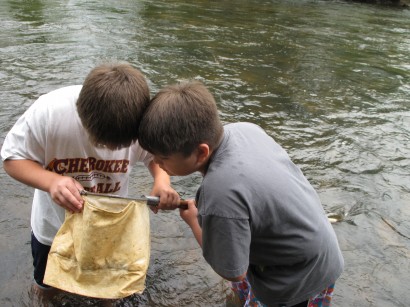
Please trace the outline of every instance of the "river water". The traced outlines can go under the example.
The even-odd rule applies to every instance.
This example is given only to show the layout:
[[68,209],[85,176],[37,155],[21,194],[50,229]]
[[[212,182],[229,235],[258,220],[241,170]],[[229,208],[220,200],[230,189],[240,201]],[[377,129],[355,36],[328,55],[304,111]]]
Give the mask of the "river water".
[[[134,1],[130,0],[110,1],[53,1],[49,0],[15,1],[0,0],[0,81],[1,89],[0,112],[0,144],[15,121],[38,96],[59,87],[81,83],[90,69],[104,60],[116,59],[128,61],[142,70],[149,80],[152,94],[167,84],[194,78],[203,81],[215,95],[224,122],[250,121],[260,125],[283,146],[318,191],[326,211],[336,213],[343,219],[334,225],[345,258],[346,268],[336,286],[333,306],[409,306],[410,302],[410,68],[410,11],[358,3],[333,1],[244,1]],[[230,302],[228,284],[217,276],[205,262],[193,237],[176,212],[151,214],[152,242],[151,262],[147,278],[147,289],[142,296],[133,296],[118,302],[118,306],[224,306]],[[30,288],[32,277],[29,218],[32,189],[10,179],[0,167],[0,306],[36,306]],[[186,197],[193,196],[201,180],[197,173],[187,177],[173,177],[174,187]],[[137,195],[149,192],[151,180],[145,168],[137,167],[132,178],[131,194]],[[54,302],[55,306],[100,306],[98,301],[68,296]]]

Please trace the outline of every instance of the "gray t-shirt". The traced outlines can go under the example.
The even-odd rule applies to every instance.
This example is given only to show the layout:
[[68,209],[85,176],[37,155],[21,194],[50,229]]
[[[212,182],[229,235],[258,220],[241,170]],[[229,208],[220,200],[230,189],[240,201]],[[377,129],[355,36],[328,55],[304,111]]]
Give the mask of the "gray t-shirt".
[[317,194],[298,167],[294,165],[285,151],[257,125],[246,123],[226,124],[222,142],[213,155],[202,183],[197,193],[198,217],[203,233],[203,254],[206,260],[218,274],[228,278],[240,276],[246,271],[256,297],[267,305],[286,304],[290,306],[301,302],[318,293],[336,280],[343,271],[343,259],[335,233],[326,216]]

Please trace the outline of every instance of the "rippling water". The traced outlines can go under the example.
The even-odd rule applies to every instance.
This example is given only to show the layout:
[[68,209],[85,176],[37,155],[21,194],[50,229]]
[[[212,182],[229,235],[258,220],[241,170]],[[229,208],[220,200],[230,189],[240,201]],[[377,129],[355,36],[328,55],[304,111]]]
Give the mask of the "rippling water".
[[[196,78],[206,83],[216,97],[224,122],[249,121],[261,125],[286,149],[318,191],[326,211],[340,214],[344,219],[334,225],[345,258],[346,268],[336,287],[334,306],[408,306],[410,299],[410,208],[409,204],[410,140],[410,12],[405,10],[335,1],[133,1],[129,0],[113,1],[4,1],[0,2],[0,80],[1,90],[0,113],[0,143],[15,121],[38,96],[58,87],[81,83],[90,68],[107,59],[126,60],[140,68],[149,80],[153,94],[164,85],[184,79]],[[152,255],[145,294],[118,301],[117,306],[224,306],[230,293],[226,284],[205,263],[194,239],[175,211],[152,215]],[[0,302],[2,306],[31,306],[33,298],[30,289],[32,271],[29,238],[29,223],[31,190],[11,179],[0,168]],[[201,180],[198,174],[173,178],[174,187],[187,197],[192,196]],[[151,183],[147,172],[139,167],[133,177],[132,193],[139,195],[148,191]],[[99,302],[64,296],[56,306],[97,306]]]

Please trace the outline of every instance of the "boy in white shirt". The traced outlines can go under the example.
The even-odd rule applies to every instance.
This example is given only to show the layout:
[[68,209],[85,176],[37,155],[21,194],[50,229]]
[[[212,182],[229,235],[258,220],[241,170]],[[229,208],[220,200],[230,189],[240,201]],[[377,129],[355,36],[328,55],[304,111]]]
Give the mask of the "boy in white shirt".
[[127,196],[129,177],[132,167],[138,162],[143,162],[154,178],[151,194],[160,197],[159,209],[175,209],[179,201],[179,195],[171,188],[169,176],[152,161],[153,157],[138,145],[138,128],[142,115],[149,103],[150,97],[149,87],[142,73],[127,63],[111,63],[98,66],[89,73],[83,85],[65,87],[41,96],[17,121],[6,137],[1,152],[4,169],[13,178],[35,189],[31,217],[34,278],[39,291],[49,287],[43,283],[48,253],[54,237],[64,220],[65,210],[80,212],[83,206],[83,200],[80,194],[81,190]]

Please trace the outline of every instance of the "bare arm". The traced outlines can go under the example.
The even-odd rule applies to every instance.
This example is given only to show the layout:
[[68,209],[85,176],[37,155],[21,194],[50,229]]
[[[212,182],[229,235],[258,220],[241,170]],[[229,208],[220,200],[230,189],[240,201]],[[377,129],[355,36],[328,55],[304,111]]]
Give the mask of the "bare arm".
[[50,193],[52,200],[62,207],[73,212],[77,212],[82,211],[83,201],[79,193],[83,188],[80,183],[69,177],[62,176],[44,169],[39,163],[31,160],[4,160],[3,165],[6,172],[14,179],[34,188]]
[[153,187],[151,191],[151,195],[158,196],[160,197],[160,202],[157,208],[153,208],[153,211],[156,212],[160,209],[166,209],[168,210],[177,208],[179,204],[180,198],[178,194],[171,186],[170,178],[168,174],[164,171],[153,161],[151,161],[148,168],[154,180]]
[[198,219],[198,211],[196,207],[195,200],[191,199],[189,199],[188,201],[187,199],[188,205],[188,209],[184,210],[180,208],[180,215],[181,217],[187,224],[191,229],[193,233],[195,238],[202,249],[202,230],[199,224]]

